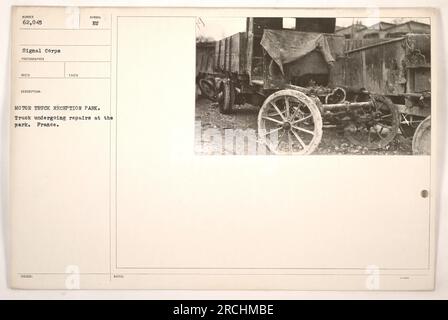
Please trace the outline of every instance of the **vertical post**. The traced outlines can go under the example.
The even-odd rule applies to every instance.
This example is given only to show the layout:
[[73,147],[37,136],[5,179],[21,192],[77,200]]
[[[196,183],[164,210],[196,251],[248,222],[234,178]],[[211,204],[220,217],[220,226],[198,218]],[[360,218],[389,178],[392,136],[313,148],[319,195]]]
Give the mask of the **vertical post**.
[[252,66],[253,46],[253,27],[254,23],[253,22],[253,18],[247,18],[247,45],[246,49],[247,49],[246,70],[248,74],[249,78],[250,83],[252,79],[251,75],[252,71]]

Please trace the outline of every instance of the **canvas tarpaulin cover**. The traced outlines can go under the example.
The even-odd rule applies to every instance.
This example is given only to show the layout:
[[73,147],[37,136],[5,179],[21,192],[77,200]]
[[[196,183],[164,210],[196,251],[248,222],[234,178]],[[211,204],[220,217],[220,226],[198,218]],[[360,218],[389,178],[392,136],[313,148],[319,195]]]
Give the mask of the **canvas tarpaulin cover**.
[[300,32],[292,30],[271,30],[265,29],[261,42],[261,44],[270,56],[278,65],[282,73],[284,74],[283,65],[292,62],[301,58],[313,51],[317,49],[322,53],[324,60],[328,63],[332,63],[337,59],[333,55],[326,35],[320,33]]

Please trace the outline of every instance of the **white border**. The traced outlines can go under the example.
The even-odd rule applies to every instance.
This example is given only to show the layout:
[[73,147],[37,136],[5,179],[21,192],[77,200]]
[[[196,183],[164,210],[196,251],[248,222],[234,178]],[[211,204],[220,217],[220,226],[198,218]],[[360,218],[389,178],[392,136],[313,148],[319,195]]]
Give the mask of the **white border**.
[[[0,202],[0,299],[92,299],[96,298],[107,299],[115,298],[150,299],[349,299],[448,299],[448,226],[448,175],[439,161],[440,166],[437,170],[440,174],[439,186],[438,223],[438,231],[436,275],[436,290],[432,292],[333,292],[271,291],[177,291],[170,290],[160,291],[135,291],[131,290],[111,291],[64,291],[60,290],[44,291],[10,290],[7,286],[5,240],[7,228],[6,214],[4,205],[7,198],[7,192],[8,138],[8,112],[10,87],[8,66],[10,49],[10,6],[16,5],[113,6],[179,6],[194,7],[198,6],[219,7],[235,7],[239,6],[254,7],[255,2],[230,0],[226,1],[150,1],[138,0],[118,1],[79,0],[27,1],[1,0],[0,5],[0,59],[1,63],[0,74],[0,102],[2,106],[0,114],[1,149],[0,160],[1,167]],[[446,68],[444,62],[447,56],[446,49],[448,42],[448,34],[444,32],[448,19],[448,2],[444,0],[395,0],[393,4],[397,7],[429,7],[440,8],[440,20],[439,39],[433,39],[441,42],[439,57],[440,61],[439,66],[444,69],[439,71],[439,91],[447,95],[448,85],[445,80]],[[305,0],[300,2],[301,7],[340,7],[392,7],[389,0],[348,0],[344,1],[332,0]],[[448,114],[446,105],[440,105],[439,110],[440,131],[438,135],[439,146],[446,145],[447,126],[442,124],[448,124]],[[260,0],[256,2],[256,7],[290,7],[297,6],[297,1],[266,1]],[[438,151],[440,158],[446,159],[448,155],[446,149]],[[442,97],[439,101],[448,101]]]

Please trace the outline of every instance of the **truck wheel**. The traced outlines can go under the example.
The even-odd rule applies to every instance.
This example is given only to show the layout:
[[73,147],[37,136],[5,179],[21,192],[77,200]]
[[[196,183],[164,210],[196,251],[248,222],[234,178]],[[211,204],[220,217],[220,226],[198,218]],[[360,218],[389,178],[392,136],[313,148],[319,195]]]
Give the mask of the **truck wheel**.
[[198,83],[202,95],[212,101],[216,101],[215,83],[211,80],[213,79],[204,78],[202,79],[200,79]]
[[219,111],[224,114],[230,114],[233,110],[233,108],[235,100],[235,90],[234,86],[230,80],[226,79],[221,82],[220,86],[220,90],[218,94],[218,99]]
[[398,128],[400,123],[400,116],[397,107],[386,97],[379,95],[375,95],[370,98],[375,105],[361,108],[356,113],[356,117],[344,129],[345,137],[353,144],[363,146],[373,150],[377,149],[381,149],[388,145],[395,137],[398,132]]
[[310,154],[316,149],[320,142],[322,137],[322,129],[323,125],[320,111],[316,104],[311,98],[300,92],[291,89],[287,89],[276,92],[267,98],[260,109],[258,117],[258,134],[260,142],[266,144],[271,151],[276,154],[286,154],[303,155]]
[[430,155],[431,151],[431,117],[429,116],[423,120],[419,125],[416,130],[414,134],[412,144],[412,148],[413,154],[418,155]]

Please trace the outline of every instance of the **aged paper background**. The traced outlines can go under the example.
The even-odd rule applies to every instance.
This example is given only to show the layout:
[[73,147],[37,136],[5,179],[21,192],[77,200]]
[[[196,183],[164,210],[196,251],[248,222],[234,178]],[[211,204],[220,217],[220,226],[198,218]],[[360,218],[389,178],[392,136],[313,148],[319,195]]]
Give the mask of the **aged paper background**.
[[[146,109],[140,106],[148,97],[141,90],[135,94],[118,94],[117,106],[126,105],[126,112],[120,114],[118,125],[125,134],[117,135],[118,157],[117,175],[118,183],[117,203],[124,215],[117,215],[120,238],[116,252],[101,252],[101,248],[108,247],[108,225],[100,222],[109,219],[107,203],[99,204],[97,200],[107,196],[107,167],[98,166],[98,162],[107,164],[103,142],[108,139],[108,128],[95,129],[94,140],[88,130],[82,132],[86,138],[70,140],[70,130],[56,137],[44,136],[39,138],[67,141],[67,150],[59,149],[51,158],[65,159],[66,152],[95,155],[80,165],[83,175],[99,177],[86,189],[82,174],[67,167],[70,181],[68,193],[77,196],[69,200],[77,206],[67,206],[64,200],[53,201],[60,188],[48,189],[49,181],[61,182],[61,171],[45,175],[48,181],[34,181],[27,185],[31,194],[44,186],[49,191],[40,195],[41,209],[34,203],[17,202],[17,208],[34,214],[37,224],[44,213],[53,222],[68,229],[55,228],[45,237],[28,237],[30,230],[19,229],[23,234],[16,246],[28,248],[40,256],[38,265],[28,254],[12,258],[19,260],[21,266],[37,266],[36,272],[51,270],[56,273],[67,266],[67,251],[76,252],[76,247],[67,250],[79,236],[89,239],[90,253],[70,256],[82,269],[102,273],[110,273],[109,259],[114,258],[119,266],[179,266],[186,262],[197,267],[235,267],[236,260],[242,268],[254,263],[264,268],[285,267],[315,268],[340,267],[365,269],[366,265],[375,264],[387,269],[424,269],[433,258],[428,255],[427,247],[420,245],[431,236],[422,223],[426,218],[414,213],[427,211],[427,201],[415,196],[423,188],[429,188],[428,158],[424,157],[362,158],[338,157],[331,159],[321,157],[297,158],[264,158],[242,157],[220,158],[196,157],[192,155],[193,125],[193,108],[179,108],[174,116],[169,108]],[[174,39],[181,39],[184,52],[175,63],[167,64],[162,73],[155,71],[152,66],[142,63],[134,63],[118,69],[118,86],[133,82],[153,88],[152,100],[164,104],[173,103],[173,97],[164,85],[172,73],[179,73],[178,81],[182,83],[192,82],[194,65],[187,62],[194,58],[194,43],[184,34],[190,32],[194,38],[194,22],[187,18],[152,18],[139,22],[124,16],[120,23],[124,24],[123,44],[119,45],[117,52],[124,61],[143,62],[147,59],[161,59],[164,50],[178,50],[178,43],[147,31],[164,25],[163,30],[171,30]],[[31,171],[21,171],[19,176],[26,180],[31,174],[53,172],[54,164],[38,146],[32,144],[15,150],[17,162],[11,164]],[[301,194],[309,195],[300,199],[300,208],[291,215],[290,206],[275,203],[257,195],[270,186],[273,177],[286,181],[286,199]],[[243,276],[232,276],[222,282],[211,277],[203,283],[233,288],[245,281]],[[261,275],[246,285],[267,288],[287,284]],[[155,221],[167,227],[148,230],[140,227],[155,222],[146,212],[155,208],[169,213]],[[182,236],[186,226],[203,231],[197,223],[210,222],[210,230],[194,237]],[[360,186],[367,186],[388,195],[381,204]],[[191,196],[191,191],[201,196],[216,185],[216,179],[220,180],[219,191],[210,195],[208,201]],[[17,161],[41,157],[48,166],[37,168]],[[185,85],[178,88],[177,95],[194,100],[192,87]],[[344,251],[350,239],[357,236],[356,256]],[[339,186],[340,180],[350,180],[354,194]],[[389,250],[375,253],[367,252],[366,248],[387,246]],[[361,235],[368,231],[377,242],[363,242]],[[244,166],[243,178],[250,184],[238,183],[241,177],[233,173]],[[74,225],[82,226],[83,234],[69,235]],[[301,229],[293,228],[301,218],[310,223]],[[163,43],[159,50],[149,50],[147,43]],[[169,257],[162,249],[186,253]],[[144,179],[145,175],[158,182],[156,189]],[[398,252],[404,242],[414,251]],[[393,238],[401,230],[408,230],[407,237]],[[412,167],[414,172],[427,173],[411,175],[403,163]],[[150,133],[147,124],[148,118],[155,119]],[[242,204],[248,214],[243,217],[238,212]],[[159,286],[173,287],[166,278]],[[379,182],[390,179],[397,183],[385,185]],[[55,253],[54,237],[61,239]],[[303,251],[305,258],[294,254],[294,250]],[[279,237],[260,237],[260,234],[275,234]],[[80,211],[89,211],[89,216],[76,215]],[[172,127],[165,126],[164,121],[168,116]],[[319,257],[334,255],[330,262]],[[165,150],[155,156],[152,149]],[[154,245],[155,241],[163,241],[163,247]],[[297,185],[291,182],[298,179],[305,183]],[[201,248],[189,255],[191,247]],[[411,201],[395,201],[398,196]],[[232,237],[226,237],[228,229],[232,229]],[[294,246],[284,246],[285,242],[294,242]],[[67,223],[66,216],[77,218]],[[322,233],[310,232],[310,226]],[[313,279],[306,284],[313,289]],[[132,116],[132,107],[139,116]],[[95,276],[87,282],[96,283]],[[148,189],[152,197],[148,204]],[[354,281],[352,285],[359,286],[361,282]],[[42,252],[41,247],[53,248]],[[329,280],[328,286],[338,285]],[[361,201],[372,205],[358,205]],[[366,166],[366,160],[375,164]],[[402,286],[399,282],[391,283],[396,286]],[[163,170],[169,163],[169,170]]]

